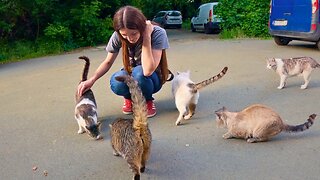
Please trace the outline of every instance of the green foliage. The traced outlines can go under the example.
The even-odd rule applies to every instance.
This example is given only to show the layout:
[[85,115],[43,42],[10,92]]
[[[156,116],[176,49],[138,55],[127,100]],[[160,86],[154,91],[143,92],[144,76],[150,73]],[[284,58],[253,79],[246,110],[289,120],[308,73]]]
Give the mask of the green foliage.
[[216,13],[224,20],[221,25],[224,31],[229,31],[229,34],[242,34],[249,37],[264,37],[269,36],[268,31],[268,18],[269,6],[270,0],[263,0],[259,1],[253,0],[220,0],[220,2],[216,9]]
[[102,7],[102,3],[97,0],[96,1],[92,1],[89,5],[85,4],[86,3],[82,4],[80,8],[73,9],[71,10],[71,14],[73,17],[73,21],[71,25],[71,26],[74,30],[74,36],[80,46],[86,46],[91,45],[89,46],[95,45],[99,43],[105,42],[107,38],[111,35],[112,29],[112,22],[111,18],[108,17],[104,19],[100,19],[99,16]]

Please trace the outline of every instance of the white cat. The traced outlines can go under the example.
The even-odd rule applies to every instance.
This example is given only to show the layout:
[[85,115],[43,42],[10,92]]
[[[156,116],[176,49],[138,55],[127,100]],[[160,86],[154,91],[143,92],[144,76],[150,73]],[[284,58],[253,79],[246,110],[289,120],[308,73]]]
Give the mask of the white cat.
[[286,79],[289,77],[296,76],[298,75],[303,76],[305,82],[302,86],[301,84],[301,89],[306,89],[310,81],[311,72],[316,68],[320,68],[320,64],[317,61],[310,57],[298,57],[294,58],[287,59],[279,58],[271,58],[267,59],[267,67],[268,69],[272,69],[278,73],[280,77],[280,85],[276,88],[281,89],[286,86]]
[[185,120],[189,119],[194,115],[197,103],[198,103],[199,95],[199,89],[200,89],[218,80],[223,77],[226,73],[229,67],[225,67],[219,74],[201,82],[196,84],[190,79],[190,73],[189,71],[185,72],[177,72],[172,82],[172,93],[175,99],[176,108],[177,108],[179,112],[179,116],[174,124],[179,125],[183,117]]

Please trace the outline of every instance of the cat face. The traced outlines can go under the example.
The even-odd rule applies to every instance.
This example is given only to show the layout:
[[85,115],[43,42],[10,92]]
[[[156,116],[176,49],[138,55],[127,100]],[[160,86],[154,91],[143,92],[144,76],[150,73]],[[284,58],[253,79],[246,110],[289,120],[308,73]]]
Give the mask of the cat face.
[[96,123],[98,124],[94,124],[85,126],[85,129],[88,135],[93,138],[97,140],[102,139],[102,137],[100,133],[101,122]]
[[267,68],[270,69],[276,69],[277,65],[275,58],[268,58],[267,61]]
[[216,123],[218,127],[226,127],[227,125],[227,117],[225,113],[226,109],[225,107],[224,107],[220,109],[216,111],[215,110],[216,118]]

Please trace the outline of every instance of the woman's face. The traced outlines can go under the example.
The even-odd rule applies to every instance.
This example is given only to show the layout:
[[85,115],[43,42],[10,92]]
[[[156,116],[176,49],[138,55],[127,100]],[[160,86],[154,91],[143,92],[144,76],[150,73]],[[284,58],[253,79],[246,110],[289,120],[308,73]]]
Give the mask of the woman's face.
[[138,30],[132,29],[122,28],[124,29],[120,29],[119,31],[122,37],[127,40],[132,44],[134,44],[139,40],[140,36],[140,32]]

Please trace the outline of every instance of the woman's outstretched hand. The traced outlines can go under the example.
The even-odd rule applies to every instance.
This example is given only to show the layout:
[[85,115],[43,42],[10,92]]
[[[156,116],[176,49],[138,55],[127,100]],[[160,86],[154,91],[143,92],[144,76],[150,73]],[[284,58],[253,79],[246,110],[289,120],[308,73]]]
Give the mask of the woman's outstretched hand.
[[89,80],[84,81],[79,84],[78,87],[77,93],[79,96],[83,96],[81,95],[92,87],[94,83],[93,81],[89,79]]

